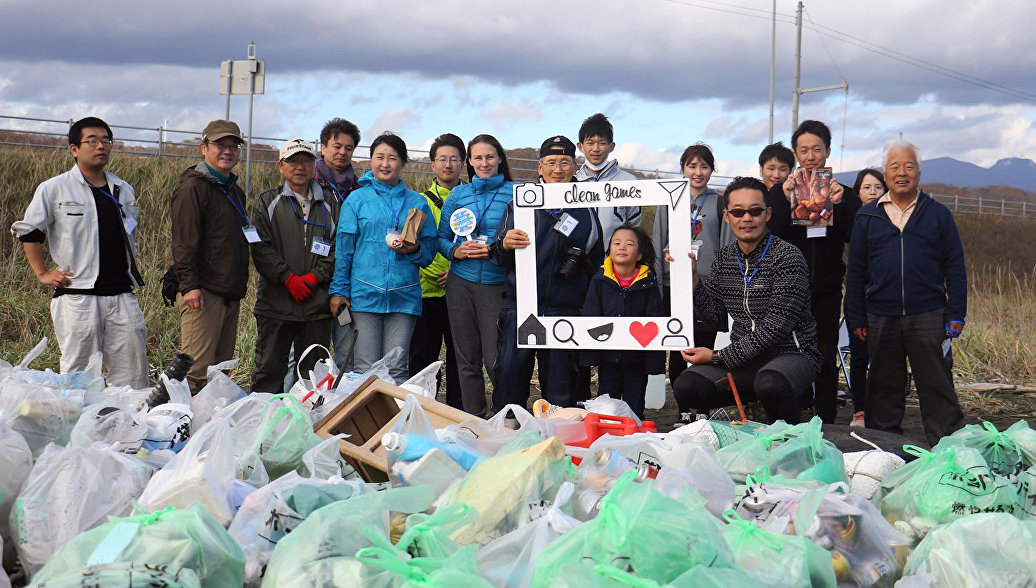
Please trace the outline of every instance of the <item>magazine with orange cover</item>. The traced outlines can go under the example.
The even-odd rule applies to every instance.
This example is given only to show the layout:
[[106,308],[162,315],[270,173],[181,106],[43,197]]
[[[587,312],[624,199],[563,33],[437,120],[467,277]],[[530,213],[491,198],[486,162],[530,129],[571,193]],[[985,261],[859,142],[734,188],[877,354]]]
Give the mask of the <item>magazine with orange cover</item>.
[[794,186],[791,207],[792,225],[799,226],[831,226],[833,222],[833,204],[831,200],[831,191],[834,180],[831,168],[819,168],[812,170],[800,168],[793,174]]

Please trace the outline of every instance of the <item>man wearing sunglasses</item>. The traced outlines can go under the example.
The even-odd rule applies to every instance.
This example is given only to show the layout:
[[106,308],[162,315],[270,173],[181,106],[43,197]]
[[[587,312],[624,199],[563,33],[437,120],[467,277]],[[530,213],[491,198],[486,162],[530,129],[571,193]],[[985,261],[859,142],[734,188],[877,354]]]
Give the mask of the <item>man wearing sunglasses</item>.
[[[21,221],[14,222],[10,230],[22,242],[28,262],[42,285],[55,287],[50,307],[55,334],[61,351],[60,366],[63,373],[85,370],[92,354],[100,351],[108,371],[108,384],[115,386],[148,387],[144,316],[132,288],[141,286],[143,282],[135,263],[135,237],[139,211],[132,186],[105,170],[112,150],[112,131],[104,121],[93,116],[74,122],[68,133],[69,151],[76,163],[70,170],[39,185]],[[45,239],[56,267],[47,270],[43,249]]]
[[233,358],[241,300],[246,294],[249,270],[249,243],[260,239],[247,213],[245,195],[232,171],[239,161],[242,139],[239,126],[230,120],[213,120],[204,128],[200,147],[203,161],[185,170],[172,196],[171,219],[173,269],[179,284],[177,302],[181,324],[181,351],[194,359],[186,379],[196,394],[207,381],[207,366]]
[[[855,216],[861,205],[860,199],[852,188],[835,182],[831,187],[831,201],[833,205],[833,225],[826,227],[811,228],[791,225],[792,212],[790,204],[794,187],[794,173],[782,184],[775,184],[769,191],[767,201],[773,212],[768,225],[774,234],[797,247],[803,254],[808,265],[812,312],[817,322],[818,342],[822,360],[822,366],[816,380],[815,397],[815,412],[826,423],[834,423],[837,415],[837,393],[838,381],[837,354],[839,323],[842,307],[842,285],[846,269],[843,259],[844,246],[848,241]],[[807,119],[801,123],[792,136],[792,149],[800,168],[810,173],[817,169],[826,167],[831,151],[831,132],[823,122]]]
[[692,365],[679,376],[673,386],[680,412],[703,411],[735,404],[727,375],[732,379],[742,400],[759,399],[770,421],[782,419],[791,424],[798,423],[801,396],[816,376],[821,360],[817,345],[816,323],[810,311],[809,275],[805,259],[797,248],[772,234],[766,226],[772,212],[765,202],[766,186],[757,178],[739,177],[730,182],[724,194],[724,219],[737,240],[717,250],[709,275],[700,277],[694,265],[694,315],[708,321],[715,321],[729,313],[734,320],[729,346],[719,350],[699,347],[683,350],[683,358]]
[[[284,142],[280,148],[277,168],[284,181],[280,186],[264,191],[256,200],[250,215],[261,239],[251,244],[252,260],[260,276],[254,313],[258,325],[252,391],[280,393],[288,367],[288,355],[293,345],[297,359],[312,344],[328,346],[331,330],[329,287],[334,268],[334,253],[339,204],[332,189],[322,187],[314,178],[315,150],[305,139],[295,138]],[[299,364],[299,372],[307,377],[318,357],[311,355]]]

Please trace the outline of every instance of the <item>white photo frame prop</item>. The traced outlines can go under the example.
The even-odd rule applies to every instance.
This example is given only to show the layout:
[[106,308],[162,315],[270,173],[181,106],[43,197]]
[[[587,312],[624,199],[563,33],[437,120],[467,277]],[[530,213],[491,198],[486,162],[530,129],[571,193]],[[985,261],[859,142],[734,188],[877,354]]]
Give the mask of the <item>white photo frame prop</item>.
[[[691,208],[693,199],[689,194],[689,183],[687,179],[602,182],[524,183],[515,185],[513,193],[514,227],[530,234],[530,246],[515,251],[518,347],[526,348],[589,350],[600,349],[625,350],[676,350],[691,347],[693,342],[692,273],[689,255],[691,248]],[[669,264],[672,301],[687,301],[675,305],[671,316],[631,317],[541,316],[538,312],[535,224],[535,210],[610,207],[625,205],[669,207],[669,249],[674,261]],[[602,235],[605,252],[611,235]]]

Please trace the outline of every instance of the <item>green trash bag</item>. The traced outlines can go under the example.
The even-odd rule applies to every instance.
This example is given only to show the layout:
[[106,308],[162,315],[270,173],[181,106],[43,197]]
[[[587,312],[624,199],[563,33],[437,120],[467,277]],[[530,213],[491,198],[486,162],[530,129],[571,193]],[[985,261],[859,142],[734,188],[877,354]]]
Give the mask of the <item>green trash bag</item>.
[[638,577],[662,583],[672,580],[689,568],[699,564],[717,567],[734,567],[733,557],[719,533],[719,522],[703,507],[696,510],[655,490],[653,479],[635,482],[636,472],[631,471],[622,475],[608,494],[602,499],[599,516],[573,529],[556,540],[536,558],[531,585],[536,588],[553,586],[560,569],[569,563],[576,562],[589,566],[600,564],[626,571]]
[[797,535],[779,535],[768,532],[743,519],[732,509],[724,512],[724,518],[729,524],[721,531],[735,557],[738,566],[750,576],[756,585],[790,587],[835,587],[837,583],[830,553],[804,537]]
[[1036,431],[1030,429],[1025,420],[1020,420],[1001,433],[994,425],[987,421],[979,425],[974,424],[968,425],[948,436],[942,438],[932,451],[937,451],[953,445],[961,445],[973,448],[979,451],[992,471],[1015,482],[1019,475],[1028,468],[1036,464]]
[[670,582],[662,584],[652,580],[638,577],[609,566],[599,564],[594,566],[576,562],[561,566],[552,584],[553,588],[584,588],[590,586],[597,588],[729,588],[754,585],[756,581],[745,572],[737,568],[722,568],[699,565],[688,570]]
[[458,546],[450,538],[450,533],[478,519],[478,514],[462,503],[437,508],[434,514],[415,513],[406,518],[406,530],[397,542],[396,547],[414,557],[449,557],[458,551]]
[[931,586],[1031,586],[1036,578],[1036,522],[1019,520],[1009,514],[995,513],[981,513],[959,519],[931,530],[915,549],[906,562],[903,579],[910,575],[932,574]]
[[[51,580],[64,582],[67,577],[90,578],[95,566],[116,580],[134,565],[155,569],[187,585],[217,588],[243,585],[245,559],[241,548],[216,519],[196,503],[179,511],[170,507],[157,512],[122,518],[111,517],[109,522],[80,534],[62,546],[34,577],[34,585],[48,585]],[[192,570],[198,583],[193,585],[189,574],[181,574],[182,569]]]
[[129,588],[200,588],[201,584],[195,573],[190,568],[180,568],[175,570],[163,569],[145,564],[131,563],[111,563],[65,572],[50,578],[44,582],[31,584],[35,588],[82,588],[86,586]]
[[364,565],[362,572],[354,577],[339,575],[335,586],[355,586],[397,588],[452,588],[456,587],[475,588],[491,588],[492,584],[480,576],[476,563],[476,545],[469,545],[459,549],[448,557],[414,557],[388,544],[387,540],[379,540],[380,546],[361,549],[355,558]]
[[342,501],[335,502],[313,512],[290,533],[281,538],[271,554],[262,583],[262,587],[333,586],[350,586],[355,584],[338,582],[337,578],[361,572],[364,565],[355,558],[358,550],[376,545],[378,539],[388,543],[390,512],[414,513],[428,509],[435,497],[430,487],[418,485],[364,494]]
[[815,416],[810,422],[790,426],[782,421],[778,421],[752,438],[747,438],[717,450],[716,459],[730,474],[736,483],[743,483],[748,475],[754,472],[761,466],[766,466],[772,475],[793,479],[811,479],[826,483],[847,482],[842,454],[832,443],[823,439],[821,418]]
[[882,482],[871,501],[879,507],[883,516],[902,534],[913,543],[922,538],[934,527],[968,515],[983,512],[999,512],[1021,517],[1024,510],[1018,502],[1017,487],[1004,477],[993,473],[978,450],[960,445],[946,447],[930,452],[915,446],[907,445],[903,450],[918,458],[889,473]]
[[237,477],[247,480],[253,470],[258,469],[260,460],[271,481],[301,467],[303,455],[322,441],[313,431],[309,413],[294,396],[287,394],[279,394],[270,397],[262,410],[260,421],[250,448],[237,460],[242,474]]

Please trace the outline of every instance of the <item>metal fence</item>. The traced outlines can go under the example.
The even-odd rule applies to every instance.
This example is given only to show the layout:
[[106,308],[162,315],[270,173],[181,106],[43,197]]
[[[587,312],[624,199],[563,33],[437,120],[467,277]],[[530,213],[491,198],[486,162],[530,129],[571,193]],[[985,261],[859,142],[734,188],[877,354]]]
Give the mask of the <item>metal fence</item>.
[[[197,148],[202,131],[173,129],[163,125],[149,127],[109,124],[116,136],[115,152],[143,156],[187,158],[194,159],[199,156]],[[0,120],[12,121],[17,128],[0,127],[0,131],[14,134],[16,140],[0,140],[0,145],[62,149],[67,147],[67,132],[74,120],[47,119],[0,114]],[[1036,217],[1036,205],[1022,200],[997,199],[955,195],[933,194],[934,198],[946,205],[955,213],[1003,216]],[[253,162],[276,162],[279,145],[288,138],[252,136]],[[515,180],[528,180],[537,178],[537,159],[509,157],[508,161]],[[411,160],[404,172],[432,177],[427,150],[409,149]],[[681,176],[678,171],[623,168],[645,177],[671,178]],[[722,190],[733,177],[713,175],[710,187]],[[367,169],[367,158],[356,156],[354,161],[359,169]],[[313,142],[319,150],[319,139],[314,137]],[[368,146],[357,146],[357,152]],[[54,141],[45,141],[50,136]]]

